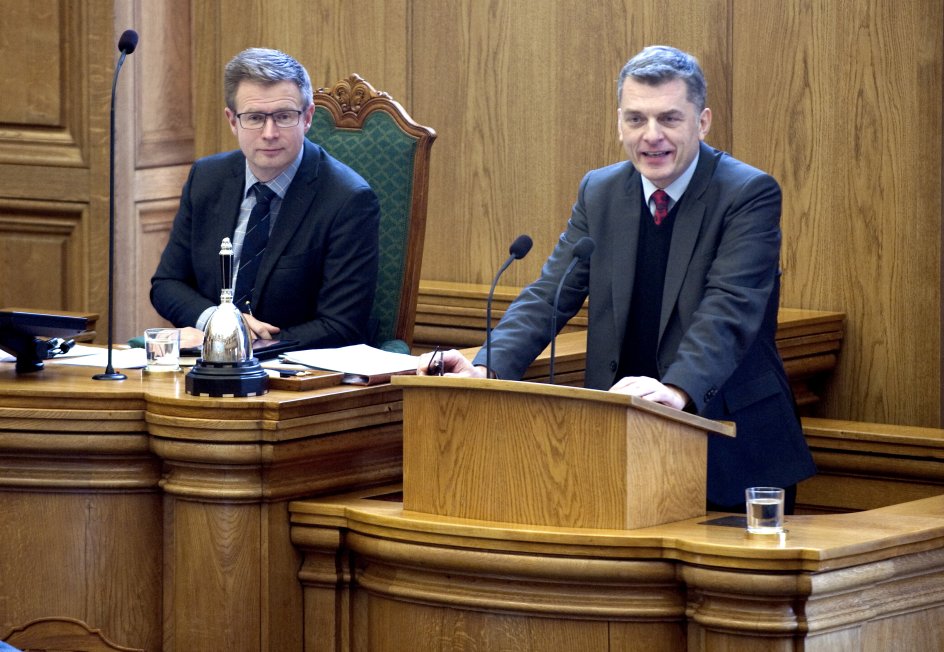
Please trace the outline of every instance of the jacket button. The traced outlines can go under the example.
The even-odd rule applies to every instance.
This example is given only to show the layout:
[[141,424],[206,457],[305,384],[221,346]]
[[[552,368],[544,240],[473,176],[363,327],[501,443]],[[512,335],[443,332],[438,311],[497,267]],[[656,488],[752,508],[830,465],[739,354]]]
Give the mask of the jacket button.
[[717,390],[715,388],[711,388],[705,393],[704,398],[704,402],[708,402],[717,394]]
[[615,373],[618,369],[618,365],[616,361],[611,361],[609,365],[611,372]]

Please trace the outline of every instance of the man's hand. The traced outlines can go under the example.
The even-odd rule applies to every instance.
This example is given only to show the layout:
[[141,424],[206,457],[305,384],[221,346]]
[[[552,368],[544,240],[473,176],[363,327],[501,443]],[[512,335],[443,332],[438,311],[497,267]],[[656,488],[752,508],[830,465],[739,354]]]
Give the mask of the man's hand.
[[434,375],[434,371],[429,368],[434,358],[437,363],[441,360],[443,367],[443,374],[448,375],[479,378],[486,377],[485,368],[481,366],[475,366],[454,348],[446,351],[438,351],[434,353],[428,353],[420,356],[417,368],[417,375]]
[[609,391],[639,397],[681,410],[688,404],[689,400],[687,393],[677,387],[670,385],[665,385],[653,378],[647,377],[624,377],[615,384]]
[[202,346],[204,335],[203,331],[194,327],[185,327],[180,329],[180,347],[183,349],[187,349]]
[[258,320],[250,314],[244,313],[243,316],[253,336],[253,339],[261,339],[268,340],[272,339],[280,332],[280,328],[275,326]]

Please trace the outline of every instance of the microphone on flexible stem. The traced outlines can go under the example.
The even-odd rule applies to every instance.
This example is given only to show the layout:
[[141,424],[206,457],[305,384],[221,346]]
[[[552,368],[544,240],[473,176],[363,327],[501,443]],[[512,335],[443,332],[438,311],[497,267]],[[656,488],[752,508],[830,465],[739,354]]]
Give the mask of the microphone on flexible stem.
[[578,262],[588,262],[595,247],[595,243],[592,238],[586,236],[577,241],[573,249],[573,258],[559,281],[554,300],[551,325],[551,346],[549,366],[549,384],[554,384],[554,367],[556,351],[557,320],[559,299],[565,281]]
[[108,282],[108,344],[107,363],[104,372],[93,376],[94,380],[121,380],[126,379],[126,375],[115,371],[112,363],[113,331],[114,274],[113,263],[115,242],[114,229],[114,174],[115,142],[115,114],[116,90],[119,72],[127,55],[133,53],[138,43],[138,34],[133,30],[127,30],[122,33],[118,43],[118,48],[121,53],[115,68],[111,93],[110,136],[110,176],[109,199],[109,231]]
[[486,333],[486,375],[490,376],[492,372],[491,359],[491,334],[492,326],[491,311],[494,291],[500,276],[510,265],[514,260],[524,258],[532,247],[533,242],[530,236],[523,234],[516,238],[509,248],[509,256],[502,265],[495,276],[487,298]]

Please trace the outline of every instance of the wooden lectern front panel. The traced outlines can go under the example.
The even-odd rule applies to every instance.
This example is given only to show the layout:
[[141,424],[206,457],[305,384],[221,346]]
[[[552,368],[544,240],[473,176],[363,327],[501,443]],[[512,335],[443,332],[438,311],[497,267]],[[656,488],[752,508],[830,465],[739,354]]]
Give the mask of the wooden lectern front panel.
[[[481,392],[449,392],[417,389],[404,404],[404,426],[417,436],[404,437],[404,506],[408,510],[466,518],[521,523],[599,527],[598,522],[622,523],[625,486],[625,448],[619,444],[625,427],[624,408],[557,399],[546,399],[536,408],[532,395],[487,391],[490,407],[486,414],[481,408]],[[591,421],[595,424],[593,433],[585,430]],[[604,482],[604,478],[616,478],[618,482]]]
[[461,384],[414,379],[404,391],[404,509],[435,515],[532,525],[593,528],[638,528],[705,514],[706,432],[650,409],[638,409],[626,397],[589,390],[500,381],[483,381]]

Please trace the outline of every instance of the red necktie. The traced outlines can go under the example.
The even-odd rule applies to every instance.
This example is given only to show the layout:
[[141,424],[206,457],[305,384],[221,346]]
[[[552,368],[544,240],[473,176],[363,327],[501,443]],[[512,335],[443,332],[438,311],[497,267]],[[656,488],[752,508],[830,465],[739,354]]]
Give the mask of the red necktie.
[[669,195],[662,189],[657,189],[652,196],[655,206],[654,221],[657,226],[661,224],[668,214],[669,202]]

